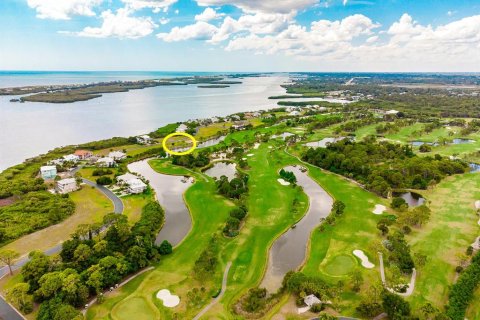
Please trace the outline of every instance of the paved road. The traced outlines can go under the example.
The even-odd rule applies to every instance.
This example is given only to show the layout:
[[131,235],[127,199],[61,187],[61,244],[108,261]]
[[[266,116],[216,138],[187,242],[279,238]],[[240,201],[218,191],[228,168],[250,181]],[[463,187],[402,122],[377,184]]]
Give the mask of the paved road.
[[[85,184],[96,188],[106,196],[113,202],[114,206],[114,212],[118,214],[123,213],[124,207],[123,202],[111,191],[105,187],[97,184],[96,183],[86,179],[82,179]],[[13,309],[0,295],[0,319],[7,320],[11,320],[24,319],[18,313],[15,309]],[[16,261],[14,265],[12,265],[12,270],[18,270],[29,261],[29,257],[26,256]],[[60,252],[62,248],[62,243],[44,251],[45,255],[52,255]],[[5,267],[0,268],[0,278],[1,278],[9,273],[8,266],[3,266]]]
[[206,312],[222,298],[226,290],[227,284],[228,274],[232,263],[233,262],[229,261],[226,266],[223,277],[222,282],[222,286],[220,294],[209,303],[211,304],[208,305],[199,313],[193,318],[193,320],[197,320],[201,318]]

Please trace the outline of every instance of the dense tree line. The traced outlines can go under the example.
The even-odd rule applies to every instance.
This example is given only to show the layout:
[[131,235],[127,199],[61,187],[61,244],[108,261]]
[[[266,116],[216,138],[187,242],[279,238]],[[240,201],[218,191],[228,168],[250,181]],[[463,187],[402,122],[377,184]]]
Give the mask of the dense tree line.
[[295,175],[293,172],[284,170],[285,169],[281,169],[279,172],[280,177],[284,180],[292,184],[296,184],[297,180]]
[[[24,312],[28,313],[32,308],[33,301],[41,303],[37,319],[45,320],[58,319],[83,319],[75,308],[82,307],[92,295],[98,295],[105,289],[113,287],[128,275],[148,265],[150,261],[159,259],[161,253],[167,254],[171,252],[163,243],[159,248],[154,242],[157,234],[163,225],[164,213],[159,204],[155,202],[151,202],[143,207],[140,220],[130,227],[125,216],[113,214],[105,216],[104,224],[107,229],[104,237],[94,238],[89,236],[90,230],[85,229],[74,234],[73,238],[63,243],[60,255],[60,260],[48,256],[40,252],[30,252],[30,261],[23,266],[21,273],[24,282],[18,284],[9,291],[9,299]],[[94,227],[98,235],[100,227]]]
[[221,176],[216,182],[218,192],[226,197],[234,199],[238,199],[244,194],[248,193],[248,175],[240,173],[237,177],[229,181],[226,176]]
[[224,235],[230,237],[234,237],[238,235],[240,227],[242,222],[245,218],[248,212],[246,206],[242,206],[237,208],[232,209],[229,213],[229,216],[226,222],[225,226],[223,230]]
[[480,282],[480,251],[472,259],[471,263],[460,275],[457,282],[452,286],[449,295],[449,299],[446,312],[449,318],[455,320],[461,320],[465,319],[465,315],[469,304],[474,298],[474,293]]
[[370,139],[358,143],[345,139],[336,143],[329,144],[326,148],[311,148],[303,154],[303,160],[320,167],[356,180],[363,184],[370,190],[386,198],[392,189],[410,188],[415,189],[425,189],[430,185],[438,182],[447,175],[464,173],[467,168],[466,164],[436,155],[435,157],[418,157],[414,155],[411,146],[382,142],[378,143]]
[[200,167],[204,167],[210,163],[210,160],[207,153],[205,152],[200,152],[196,157],[192,154],[185,155],[181,156],[173,156],[172,159],[172,164],[181,166],[189,168]]

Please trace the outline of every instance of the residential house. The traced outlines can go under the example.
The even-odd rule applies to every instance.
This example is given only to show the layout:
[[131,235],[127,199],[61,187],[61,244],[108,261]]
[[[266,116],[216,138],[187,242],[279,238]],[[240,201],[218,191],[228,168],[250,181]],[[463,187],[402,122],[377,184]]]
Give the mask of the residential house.
[[74,153],[74,155],[79,156],[77,157],[81,160],[85,160],[93,156],[93,153],[91,151],[85,150],[76,150]]
[[299,116],[301,113],[298,111],[293,111],[288,114],[291,116]]
[[116,178],[118,184],[122,185],[126,185],[128,182],[129,181],[134,179],[138,179],[138,177],[137,176],[130,173],[126,173],[126,174],[121,175]]
[[64,179],[57,181],[56,186],[56,192],[62,194],[66,194],[70,192],[76,191],[78,188],[77,184],[76,179],[72,178],[66,178],[68,179]]
[[153,143],[153,139],[148,135],[143,135],[136,137],[137,142],[141,144],[149,144]]
[[98,165],[96,166],[105,167],[113,167],[115,164],[115,160],[113,158],[109,157],[105,157],[98,159],[96,163]]
[[305,296],[304,299],[304,303],[309,307],[310,307],[316,304],[320,304],[321,302],[321,300],[314,295],[312,293],[311,295]]
[[71,154],[67,155],[63,157],[64,161],[70,162],[74,162],[75,163],[79,161],[80,160],[79,156],[78,156],[74,154]]
[[232,128],[236,130],[244,130],[248,124],[248,122],[246,121],[238,121],[234,123],[233,122]]
[[122,160],[126,158],[127,156],[124,152],[118,151],[113,151],[109,153],[108,156],[116,161]]
[[57,174],[57,170],[56,166],[42,166],[40,169],[40,173],[42,178],[46,180],[54,179],[55,178]]
[[384,113],[387,115],[396,115],[400,112],[396,110],[391,109],[393,110],[389,110]]
[[186,132],[186,131],[188,128],[188,126],[182,123],[183,124],[180,124],[177,128],[176,132]]
[[128,187],[127,189],[129,193],[136,194],[143,193],[147,187],[147,185],[141,180],[137,178],[135,179],[129,180],[127,183]]

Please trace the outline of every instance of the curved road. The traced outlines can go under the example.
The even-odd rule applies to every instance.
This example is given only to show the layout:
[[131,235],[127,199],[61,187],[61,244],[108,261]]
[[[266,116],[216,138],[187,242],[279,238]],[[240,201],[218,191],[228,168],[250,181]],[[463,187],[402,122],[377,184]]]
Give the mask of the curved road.
[[[93,186],[111,200],[114,205],[114,213],[121,214],[123,213],[124,207],[123,202],[111,191],[107,188],[101,185],[97,185],[96,183],[86,179],[82,179],[83,183],[89,186]],[[21,315],[0,296],[0,319],[5,320],[18,320],[25,319]],[[18,270],[29,261],[29,257],[26,256],[16,261],[14,265],[12,265],[12,270]],[[62,243],[44,251],[45,255],[52,255],[60,252],[62,248]],[[3,266],[5,267],[0,268],[0,279],[9,273],[8,266]]]
[[226,266],[223,277],[222,282],[222,286],[220,294],[210,302],[210,304],[205,307],[205,308],[201,310],[201,312],[196,315],[193,319],[193,320],[197,320],[201,317],[214,305],[222,298],[226,290],[227,284],[228,274],[232,263],[233,262],[229,261]]

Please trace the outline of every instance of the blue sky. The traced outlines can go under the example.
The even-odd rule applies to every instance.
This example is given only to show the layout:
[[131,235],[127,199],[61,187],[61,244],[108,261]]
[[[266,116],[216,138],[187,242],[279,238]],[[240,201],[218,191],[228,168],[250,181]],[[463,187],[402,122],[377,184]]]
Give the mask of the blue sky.
[[0,5],[0,27],[2,34],[0,45],[0,69],[7,70],[156,70],[189,71],[451,71],[480,71],[480,0],[236,0],[1,0]]

